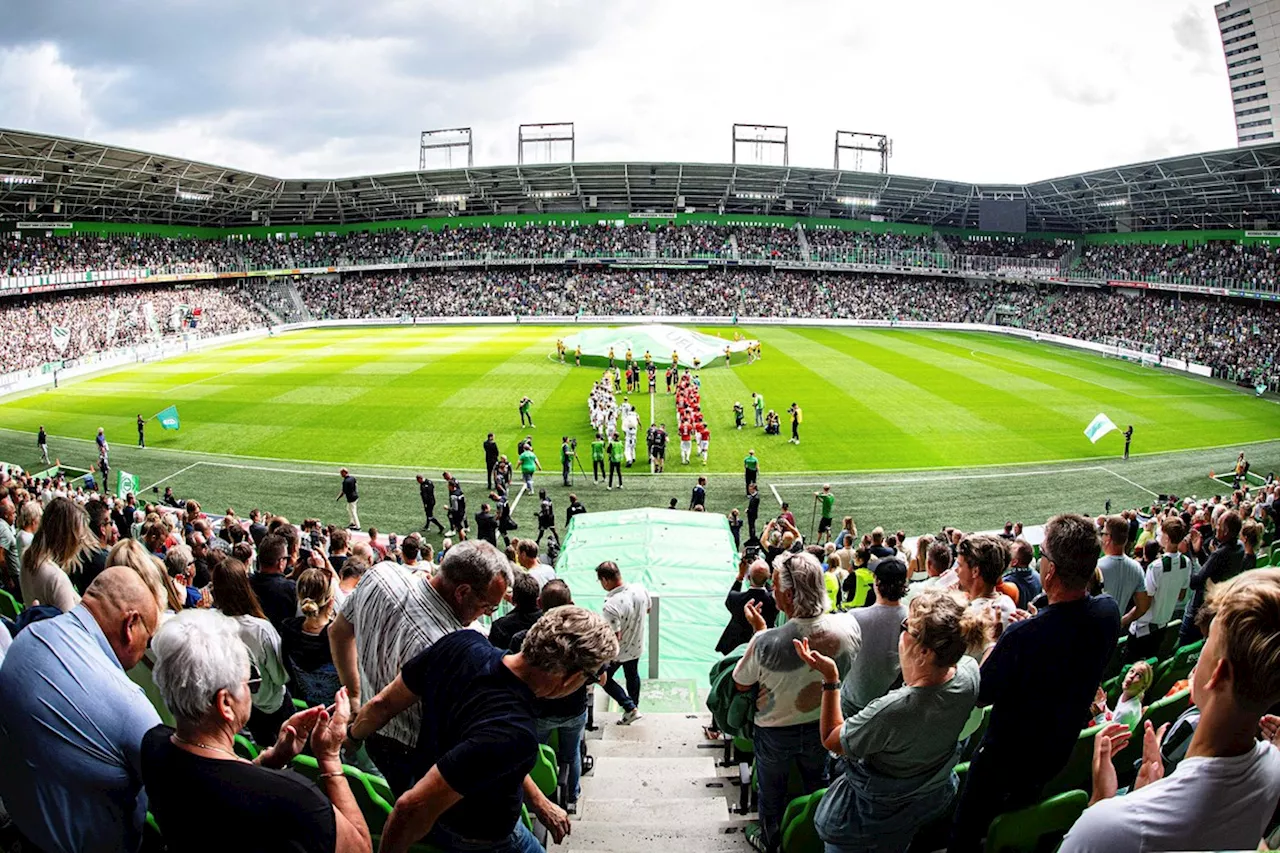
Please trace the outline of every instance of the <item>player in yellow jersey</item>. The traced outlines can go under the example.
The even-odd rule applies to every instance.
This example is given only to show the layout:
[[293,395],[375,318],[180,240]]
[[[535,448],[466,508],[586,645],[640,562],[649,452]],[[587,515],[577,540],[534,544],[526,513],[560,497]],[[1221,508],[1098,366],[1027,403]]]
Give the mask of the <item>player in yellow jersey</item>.
[[582,349],[580,344],[576,346],[575,353],[575,362],[576,366],[581,366]]
[[678,367],[679,361],[678,352],[673,349],[671,357],[671,363],[673,368]]
[[729,346],[725,346],[724,353],[725,365],[727,368],[730,364],[730,358],[731,352]]
[[556,342],[557,353],[561,364],[565,364],[565,358],[566,348],[563,339],[558,338]]

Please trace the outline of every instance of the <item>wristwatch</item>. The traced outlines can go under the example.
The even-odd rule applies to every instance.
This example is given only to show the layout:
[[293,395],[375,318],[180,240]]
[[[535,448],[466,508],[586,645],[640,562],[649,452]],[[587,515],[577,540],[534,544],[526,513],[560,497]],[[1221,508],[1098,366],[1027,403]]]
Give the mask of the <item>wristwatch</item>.
[[356,721],[348,722],[348,725],[346,731],[346,740],[351,743],[357,746],[363,743],[364,739],[356,737],[353,733],[353,729]]
[[841,689],[841,682],[837,681],[838,682],[823,682],[822,687],[823,691],[835,691]]

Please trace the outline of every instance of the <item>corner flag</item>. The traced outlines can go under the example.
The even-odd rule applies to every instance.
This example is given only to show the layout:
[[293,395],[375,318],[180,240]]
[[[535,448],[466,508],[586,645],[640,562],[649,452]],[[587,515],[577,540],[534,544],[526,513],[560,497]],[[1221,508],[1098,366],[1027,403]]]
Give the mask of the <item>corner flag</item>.
[[118,471],[117,488],[117,497],[122,499],[126,498],[128,494],[137,494],[140,486],[140,480],[138,476],[124,471]]
[[163,430],[180,430],[180,421],[178,411],[175,406],[171,406],[158,413],[156,416]]
[[1111,431],[1117,430],[1119,428],[1104,414],[1100,412],[1084,430],[1084,434],[1091,442],[1096,444],[1097,441],[1106,434]]

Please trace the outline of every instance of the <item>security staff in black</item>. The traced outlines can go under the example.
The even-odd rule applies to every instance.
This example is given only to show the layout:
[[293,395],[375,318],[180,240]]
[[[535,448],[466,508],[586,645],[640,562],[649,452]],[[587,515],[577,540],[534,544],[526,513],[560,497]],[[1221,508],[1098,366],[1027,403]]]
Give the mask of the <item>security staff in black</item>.
[[489,432],[483,446],[485,457],[486,483],[489,490],[493,490],[493,471],[500,457],[499,447],[495,440],[494,433]]
[[416,479],[418,483],[423,507],[426,518],[423,529],[429,530],[433,523],[442,535],[446,530],[434,515],[436,503],[434,484],[431,480],[419,474]]

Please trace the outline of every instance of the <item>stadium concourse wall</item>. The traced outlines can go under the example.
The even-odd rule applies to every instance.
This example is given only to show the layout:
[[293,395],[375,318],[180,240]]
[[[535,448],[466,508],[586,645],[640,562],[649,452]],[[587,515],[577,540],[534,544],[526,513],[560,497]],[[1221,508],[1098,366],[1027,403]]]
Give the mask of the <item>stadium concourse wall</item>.
[[603,325],[664,324],[668,325],[853,327],[985,332],[1012,336],[1089,351],[1105,356],[1125,359],[1203,377],[1212,377],[1210,366],[1117,346],[1006,326],[977,323],[942,323],[938,322],[719,316],[578,315],[527,317],[511,315],[491,317],[416,317],[326,320],[277,325],[212,337],[186,334],[144,345],[88,354],[69,363],[50,363],[0,376],[0,398],[56,385],[60,382],[130,364],[152,362],[206,349],[245,342],[289,332],[320,328],[399,326],[494,325]]

